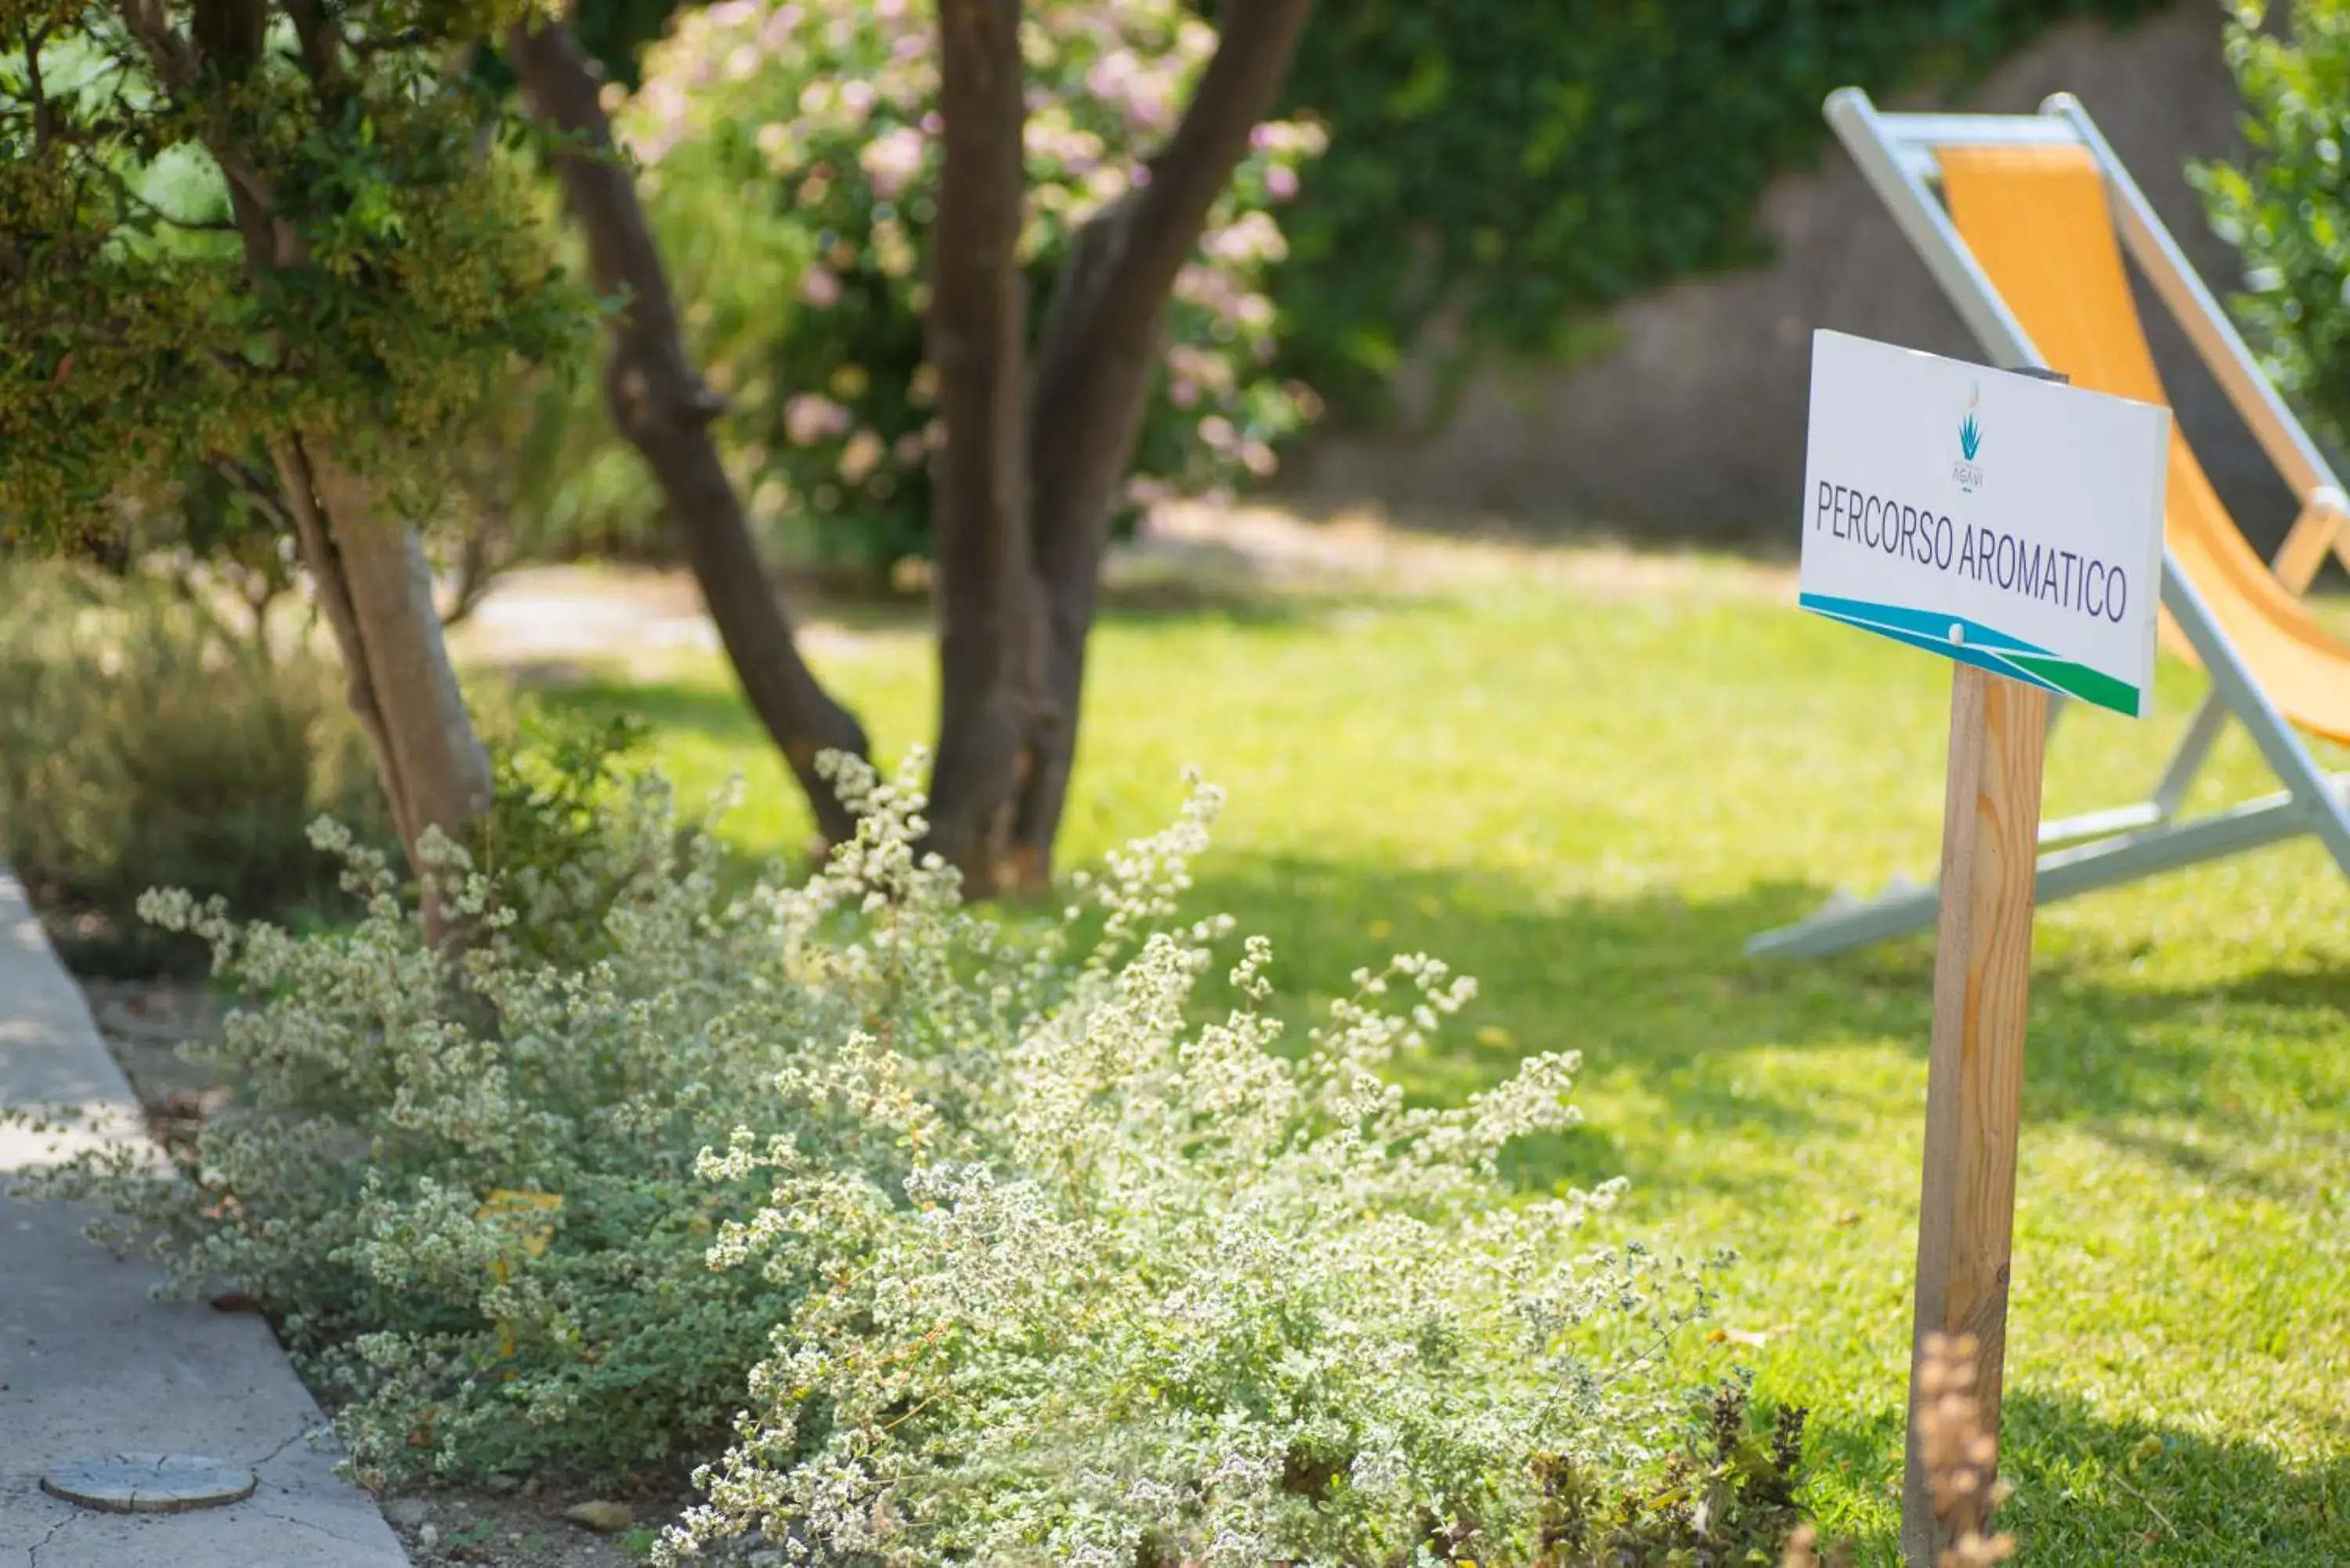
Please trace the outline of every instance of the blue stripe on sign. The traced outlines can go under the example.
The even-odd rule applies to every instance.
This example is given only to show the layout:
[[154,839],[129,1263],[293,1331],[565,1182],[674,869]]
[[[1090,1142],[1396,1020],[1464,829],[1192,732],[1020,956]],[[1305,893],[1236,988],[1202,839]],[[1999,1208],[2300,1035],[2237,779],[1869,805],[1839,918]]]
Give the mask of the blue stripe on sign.
[[1890,639],[1999,674],[2054,692],[2069,695],[2064,689],[2037,673],[2002,657],[2000,651],[1951,643],[1946,638],[1920,635],[1822,609],[1817,612],[1830,619],[1884,636]]
[[1962,628],[1964,644],[2056,658],[2050,650],[1967,618],[1912,608],[1804,592],[1798,600],[1803,607],[1840,620],[1908,639],[1925,639],[1923,645],[1957,654],[1960,649],[1950,642],[1949,632],[1953,625]]

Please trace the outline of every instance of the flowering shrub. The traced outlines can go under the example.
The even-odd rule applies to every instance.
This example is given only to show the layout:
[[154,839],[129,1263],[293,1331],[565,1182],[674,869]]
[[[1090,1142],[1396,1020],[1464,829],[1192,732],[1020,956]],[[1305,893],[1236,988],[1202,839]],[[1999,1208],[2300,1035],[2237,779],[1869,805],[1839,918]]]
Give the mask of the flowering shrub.
[[[492,911],[489,887],[466,876],[459,912],[491,927],[489,940],[465,962],[469,996],[421,939],[390,868],[326,824],[315,835],[348,861],[367,913],[354,927],[299,938],[266,925],[238,926],[182,893],[150,894],[141,912],[212,942],[217,972],[247,1000],[215,1044],[194,1051],[237,1089],[237,1112],[203,1127],[181,1185],[151,1186],[120,1161],[90,1160],[53,1179],[60,1192],[99,1196],[157,1240],[179,1289],[234,1292],[261,1308],[331,1407],[360,1476],[371,1482],[552,1471],[597,1478],[686,1461],[722,1429],[774,1311],[774,1288],[711,1272],[701,1257],[727,1195],[695,1181],[691,1165],[713,1107],[752,1105],[795,1041],[843,1028],[859,1011],[854,985],[766,988],[735,979],[792,964],[775,920],[717,896],[717,854],[705,837],[681,844],[666,796],[648,784],[610,810],[598,856],[536,891],[563,915],[612,888],[600,960],[557,968],[526,959],[513,908]],[[798,909],[811,917],[840,889],[819,880]]]
[[[939,161],[935,17],[910,0],[724,0],[681,16],[672,35],[647,57],[644,85],[621,117],[621,129],[647,168],[642,191],[683,286],[711,379],[733,399],[734,454],[762,521],[800,523],[824,554],[879,568],[928,548],[928,455],[939,440],[922,343],[928,230]],[[1263,124],[1170,302],[1164,383],[1145,418],[1129,498],[1136,502],[1272,472],[1274,442],[1311,417],[1311,392],[1269,376],[1275,316],[1263,285],[1286,246],[1270,209],[1297,190],[1300,166],[1324,145],[1312,124]],[[1038,317],[1080,223],[1149,175],[1142,160],[1168,134],[1214,45],[1214,32],[1178,0],[1057,0],[1030,7],[1022,39],[1031,83],[1026,136],[1029,206],[1021,244]]]
[[[1516,1207],[1500,1201],[1494,1158],[1517,1135],[1568,1126],[1571,1056],[1544,1055],[1460,1110],[1410,1109],[1379,1069],[1472,993],[1434,960],[1411,956],[1368,973],[1295,1060],[1274,1054],[1266,944],[1253,939],[1231,977],[1244,1002],[1223,1022],[1189,1029],[1182,1022],[1216,927],[1156,931],[1128,964],[1088,971],[1056,1013],[1031,1020],[1002,1050],[980,1136],[949,1124],[919,1091],[923,1064],[870,1034],[820,1068],[785,1078],[785,1126],[844,1113],[903,1151],[889,1179],[810,1157],[795,1132],[763,1139],[744,1130],[701,1168],[729,1189],[763,1172],[775,1187],[755,1217],[722,1231],[712,1261],[806,1278],[810,1246],[833,1256],[756,1372],[735,1448],[701,1477],[712,1498],[664,1542],[671,1560],[751,1523],[883,1563],[1041,1561],[1077,1564],[1345,1563],[1531,1559],[1546,1520],[1542,1457],[1566,1454],[1604,1474],[1645,1466],[1679,1403],[1662,1379],[1590,1354],[1596,1320],[1660,1340],[1705,1304],[1692,1273],[1636,1247],[1569,1252],[1565,1241],[1616,1188]],[[1172,860],[1192,847],[1179,835],[1155,850]]]
[[[1706,1311],[1705,1265],[1574,1238],[1618,1188],[1513,1203],[1495,1162],[1519,1135],[1570,1126],[1572,1055],[1543,1055],[1458,1110],[1412,1108],[1381,1070],[1471,1000],[1473,985],[1419,955],[1364,973],[1294,1055],[1280,1051],[1264,943],[1248,940],[1232,971],[1238,1008],[1201,1023],[1192,993],[1233,922],[1179,916],[1218,797],[1197,790],[1174,826],[1111,857],[1060,919],[1014,930],[960,903],[953,872],[919,851],[920,795],[848,765],[860,831],[804,887],[764,877],[727,897],[707,834],[684,834],[656,781],[606,791],[607,829],[560,886],[513,893],[436,846],[457,909],[484,933],[454,977],[420,940],[380,862],[322,827],[371,900],[356,929],[305,938],[230,921],[182,894],[150,896],[151,919],[202,934],[253,1005],[234,1015],[214,1054],[243,1087],[241,1113],[203,1128],[185,1183],[158,1187],[125,1164],[87,1160],[50,1182],[157,1228],[178,1280],[254,1297],[333,1397],[357,1467],[369,1479],[660,1468],[734,1446],[702,1473],[709,1496],[663,1546],[674,1557],[757,1525],[771,1541],[905,1564],[1044,1560],[1120,1564],[1537,1561],[1606,1490],[1667,1464],[1696,1408],[1664,1353],[1679,1325]],[[542,963],[520,940],[536,898],[608,911],[587,954]]]
[[[1573,1251],[1568,1240],[1621,1184],[1521,1206],[1503,1201],[1495,1162],[1513,1138],[1573,1125],[1571,1054],[1541,1055],[1460,1110],[1410,1108],[1381,1070],[1471,1000],[1474,985],[1423,955],[1365,972],[1295,1057],[1279,1053],[1266,942],[1251,938],[1230,978],[1242,1003],[1220,1022],[1190,1026],[1193,991],[1231,921],[1166,924],[1218,801],[1201,792],[1174,828],[1110,863],[1108,881],[1087,886],[1107,914],[1107,945],[1069,975],[1046,1011],[997,1010],[1009,1030],[945,1075],[920,1042],[862,1027],[839,1052],[778,1077],[782,1105],[699,1164],[722,1191],[772,1183],[755,1215],[722,1228],[712,1262],[781,1282],[816,1282],[777,1332],[729,1454],[699,1475],[711,1498],[663,1542],[671,1561],[745,1529],[878,1563],[1263,1563],[1532,1560],[1559,1503],[1544,1461],[1618,1476],[1648,1466],[1678,1438],[1685,1400],[1658,1371],[1657,1350],[1707,1304],[1701,1272],[1634,1245]],[[886,1158],[840,1162],[804,1129],[856,1126]],[[951,900],[948,872],[915,869],[920,902]]]

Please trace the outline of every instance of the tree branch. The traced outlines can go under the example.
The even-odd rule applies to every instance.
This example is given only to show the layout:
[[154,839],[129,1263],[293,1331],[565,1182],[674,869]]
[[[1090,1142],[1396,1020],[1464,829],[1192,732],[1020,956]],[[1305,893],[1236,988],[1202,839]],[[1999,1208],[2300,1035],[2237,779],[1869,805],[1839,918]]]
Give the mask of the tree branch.
[[266,515],[281,531],[299,536],[300,531],[294,510],[283,491],[255,465],[241,459],[224,457],[213,460],[213,469]]
[[1040,342],[1030,415],[1034,449],[1031,456],[1039,487],[1035,536],[1038,566],[1057,599],[1076,578],[1090,579],[1097,567],[1100,527],[1130,455],[1170,288],[1205,223],[1286,76],[1313,0],[1229,0],[1218,47],[1173,136],[1149,161],[1149,182],[1095,216],[1081,232],[1056,292]]
[[[339,29],[316,0],[286,0],[286,9],[295,29],[304,69],[314,84],[324,84],[338,75]],[[421,28],[410,28],[383,45],[395,47],[403,42],[422,42],[426,35]]]
[[36,29],[28,19],[24,29],[28,99],[32,113],[35,154],[38,157],[47,155],[52,137],[51,106],[47,97],[40,63],[40,53],[51,30],[47,26]]
[[[206,135],[203,143],[229,184],[233,215],[247,253],[248,272],[289,262],[295,245],[288,225],[276,216],[273,185],[243,149],[216,135]],[[203,59],[193,44],[172,25],[167,0],[116,0],[127,32],[144,50],[158,79],[172,92],[183,95],[195,82]],[[230,20],[231,8],[244,0],[199,0],[194,17],[202,29],[221,34],[234,48],[236,27]],[[265,6],[255,0],[253,7],[265,23]]]
[[[1228,0],[1222,10],[1219,44],[1173,135],[1148,162],[1149,180],[1131,199],[1098,214],[1083,239],[1109,251],[1093,297],[1071,303],[1127,316],[1152,309],[1161,301],[1196,244],[1211,206],[1229,182],[1256,126],[1269,111],[1288,73],[1313,0]],[[1097,223],[1108,233],[1092,234]]]
[[[1228,0],[1219,45],[1173,136],[1149,162],[1149,182],[1095,216],[1079,234],[1043,330],[1029,401],[1032,549],[1050,607],[1052,696],[1063,712],[1077,712],[1107,521],[1131,456],[1162,337],[1169,294],[1207,218],[1286,77],[1312,0]],[[1023,843],[1050,849],[1074,760],[1074,734],[1063,734],[1023,798],[1017,832]]]
[[605,395],[615,424],[651,467],[744,695],[800,781],[826,839],[837,844],[854,835],[855,822],[816,763],[827,750],[868,755],[869,744],[858,722],[827,692],[797,651],[791,622],[768,580],[708,427],[724,403],[704,385],[687,356],[679,316],[654,237],[598,99],[598,69],[567,25],[517,25],[506,35],[505,54],[536,117],[561,138],[550,153],[573,221],[586,240],[598,288],[628,301],[611,318]]
[[201,63],[212,65],[223,78],[233,82],[244,79],[262,57],[267,39],[268,0],[192,0],[189,34]]
[[164,85],[175,91],[182,90],[193,80],[197,67],[196,54],[186,37],[172,24],[166,0],[119,0],[119,11],[130,34],[144,48]]

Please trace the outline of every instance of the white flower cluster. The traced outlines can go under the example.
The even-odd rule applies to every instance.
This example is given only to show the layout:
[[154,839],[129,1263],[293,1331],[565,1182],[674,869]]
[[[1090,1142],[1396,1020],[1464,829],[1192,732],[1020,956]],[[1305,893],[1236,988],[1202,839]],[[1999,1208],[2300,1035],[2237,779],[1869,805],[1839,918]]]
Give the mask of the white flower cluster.
[[[724,1228],[710,1251],[713,1266],[817,1282],[775,1332],[730,1453],[698,1475],[709,1499],[662,1542],[671,1563],[754,1527],[804,1559],[914,1565],[1039,1562],[1096,1565],[1523,1562],[1534,1558],[1545,1517],[1539,1461],[1564,1456],[1596,1475],[1637,1471],[1667,1445],[1687,1399],[1664,1376],[1660,1347],[1707,1304],[1701,1272],[1634,1248],[1590,1248],[1576,1234],[1619,1185],[1523,1204],[1507,1201],[1496,1158],[1513,1137],[1571,1127],[1574,1055],[1544,1055],[1459,1110],[1409,1106],[1384,1069],[1473,997],[1473,983],[1419,954],[1369,972],[1294,1054],[1270,1013],[1269,943],[1251,937],[1229,978],[1240,1006],[1201,1023],[1195,991],[1231,921],[1172,921],[1218,800],[1199,790],[1177,826],[1116,857],[1088,890],[1106,915],[1106,940],[1044,1007],[997,1012],[1004,1032],[954,1062],[962,1116],[940,1115],[931,1060],[868,1032],[782,1078],[769,1135],[746,1127],[701,1161],[704,1177],[730,1188],[763,1175],[772,1189],[754,1218]],[[848,1120],[896,1143],[902,1163],[843,1164],[806,1140],[809,1120]]]
[[[161,1229],[180,1278],[255,1296],[342,1402],[339,1421],[362,1475],[620,1472],[725,1453],[700,1472],[707,1497],[660,1548],[673,1561],[756,1527],[785,1552],[887,1563],[1268,1564],[1533,1561],[1551,1503],[1539,1479],[1564,1460],[1595,1479],[1637,1472],[1676,1438],[1688,1398],[1663,1350],[1706,1303],[1702,1268],[1590,1241],[1586,1223],[1617,1188],[1515,1201],[1497,1163],[1513,1138],[1571,1127],[1573,1055],[1544,1055],[1458,1109],[1409,1105],[1387,1069],[1472,999],[1473,983],[1419,954],[1370,972],[1300,1042],[1284,1042],[1263,939],[1248,938],[1225,972],[1235,1005],[1217,1015],[1200,993],[1234,923],[1183,913],[1220,797],[1198,784],[1174,825],[1108,857],[1058,919],[1010,925],[961,905],[953,873],[924,851],[919,778],[840,768],[860,831],[805,883],[770,874],[729,895],[711,840],[681,832],[665,790],[648,782],[616,805],[582,860],[491,884],[442,846],[443,882],[478,939],[457,966],[423,946],[385,867],[324,828],[373,901],[355,929],[304,936],[229,921],[182,895],[151,895],[150,918],[206,937],[246,998],[214,1054],[243,1089],[242,1114],[206,1127],[190,1181],[165,1188],[90,1166],[67,1176]],[[521,941],[537,908],[603,912],[592,953],[545,961]]]
[[[851,768],[847,788],[864,815],[859,836],[805,882],[769,873],[730,893],[714,840],[682,829],[665,786],[650,778],[602,807],[596,832],[563,838],[577,854],[559,865],[516,865],[494,886],[452,845],[433,846],[454,917],[478,938],[459,961],[426,948],[390,868],[330,823],[314,830],[322,848],[343,855],[369,909],[353,928],[297,935],[265,924],[241,925],[181,892],[148,895],[146,918],[211,940],[216,971],[245,1002],[201,1055],[237,1089],[238,1110],[203,1128],[186,1182],[161,1185],[99,1156],[53,1174],[51,1191],[105,1199],[126,1219],[112,1233],[157,1242],[181,1291],[235,1290],[265,1309],[333,1404],[354,1463],[369,1480],[550,1472],[598,1478],[686,1464],[716,1449],[783,1302],[772,1282],[712,1272],[704,1256],[720,1220],[750,1213],[762,1187],[729,1193],[695,1177],[700,1150],[772,1103],[777,1076],[831,1067],[861,1031],[922,1057],[941,1115],[964,1114],[957,1071],[1056,983],[1053,945],[1003,931],[960,907],[952,872],[918,855],[920,792]],[[899,1162],[889,1134],[855,1110],[802,1121],[803,1147],[846,1165]],[[592,945],[546,940],[593,914]]]

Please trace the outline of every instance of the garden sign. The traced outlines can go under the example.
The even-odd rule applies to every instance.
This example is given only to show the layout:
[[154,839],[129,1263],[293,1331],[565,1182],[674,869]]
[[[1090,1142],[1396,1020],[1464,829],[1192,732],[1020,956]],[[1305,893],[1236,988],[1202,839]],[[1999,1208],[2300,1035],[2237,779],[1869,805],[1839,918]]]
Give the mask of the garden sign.
[[2169,410],[2070,387],[2045,372],[1997,370],[1823,330],[1814,334],[1799,585],[1804,608],[1957,660],[1952,693],[1913,1335],[1910,1414],[1902,1538],[1915,1554],[1935,1533],[1919,1450],[1918,1369],[1929,1335],[1971,1335],[1980,1348],[1977,1390],[1989,1430],[1997,1433],[2002,1385],[2044,739],[2050,691],[2139,718],[2148,711],[2158,607]]

